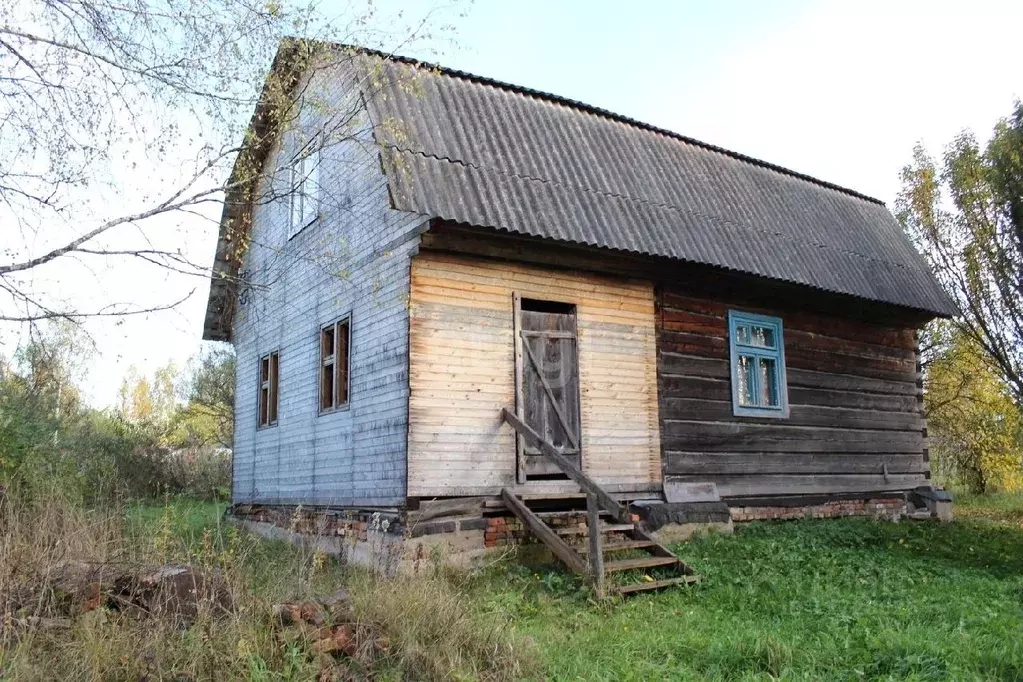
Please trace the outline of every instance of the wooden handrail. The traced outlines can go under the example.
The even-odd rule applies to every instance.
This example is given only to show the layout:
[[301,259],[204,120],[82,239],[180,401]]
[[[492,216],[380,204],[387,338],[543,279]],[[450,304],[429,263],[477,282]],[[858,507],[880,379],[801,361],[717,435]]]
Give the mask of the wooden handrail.
[[602,488],[552,445],[516,415],[514,411],[506,407],[502,411],[502,418],[519,434],[536,445],[545,456],[556,464],[567,476],[581,487],[588,495],[592,495],[601,509],[609,513],[618,521],[624,523],[630,522],[630,517],[626,509],[624,508]]
[[502,498],[508,508],[545,544],[574,572],[584,575],[588,574],[588,566],[574,549],[570,546],[538,517],[520,500],[509,489],[502,489]]

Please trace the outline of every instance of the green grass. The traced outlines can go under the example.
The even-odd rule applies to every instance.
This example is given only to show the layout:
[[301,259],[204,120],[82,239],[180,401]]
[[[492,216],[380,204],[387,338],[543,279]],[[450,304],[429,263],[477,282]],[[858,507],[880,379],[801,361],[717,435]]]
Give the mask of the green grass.
[[226,503],[185,498],[170,498],[164,501],[129,503],[127,511],[129,523],[141,530],[151,531],[166,519],[170,518],[175,536],[189,543],[201,538],[203,532],[209,528],[217,529],[221,522]]
[[1000,525],[1023,530],[1023,495],[1006,493],[982,495],[962,495],[956,498],[955,509],[959,517],[982,523]]
[[[609,605],[593,604],[583,583],[552,566],[527,568],[513,561],[504,561],[461,584],[474,608],[505,622],[511,631],[532,640],[541,655],[544,679],[629,680],[672,679],[940,680],[967,679],[1023,680],[1023,497],[1003,495],[964,499],[956,505],[956,523],[915,522],[887,523],[864,520],[765,522],[738,527],[735,536],[717,536],[680,544],[675,549],[705,577],[701,585],[634,597]],[[221,505],[177,503],[175,529],[197,547],[207,527],[217,529]],[[264,553],[256,563],[269,572],[287,565],[288,550],[279,543],[260,542]],[[168,523],[166,512],[140,508],[132,512],[141,529]]]
[[[332,592],[336,583],[345,581],[346,572],[336,563],[329,562],[310,571],[311,551],[300,549],[285,541],[264,539],[256,535],[242,532],[223,520],[227,503],[177,497],[159,501],[144,501],[130,504],[127,509],[127,532],[136,537],[147,536],[151,543],[154,536],[165,535],[164,558],[169,561],[202,562],[203,557],[232,561],[230,555],[238,556],[237,564],[246,575],[246,587],[260,596],[273,600],[294,599]],[[306,594],[295,593],[295,585],[302,585]]]
[[623,680],[670,679],[903,679],[926,680],[969,679],[1023,680],[1023,525],[1023,497],[1001,496],[990,500],[972,499],[964,506],[969,517],[949,525],[913,522],[889,523],[855,520],[758,523],[739,528],[733,537],[720,536],[678,545],[676,550],[706,578],[701,586],[636,597],[604,609],[585,602],[576,582],[558,574],[507,565],[488,572],[473,589],[474,597],[505,616],[510,627],[533,638],[544,655],[547,674],[552,679]]

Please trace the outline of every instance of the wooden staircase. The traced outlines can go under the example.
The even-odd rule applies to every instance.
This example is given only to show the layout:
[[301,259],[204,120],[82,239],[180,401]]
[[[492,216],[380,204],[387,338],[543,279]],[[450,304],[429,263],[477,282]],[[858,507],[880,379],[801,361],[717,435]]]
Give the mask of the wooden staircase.
[[[598,598],[616,595],[623,596],[680,584],[689,584],[699,580],[691,568],[666,547],[654,539],[634,521],[627,508],[619,503],[508,408],[503,408],[502,418],[522,436],[533,443],[587,494],[586,527],[554,528],[546,522],[542,513],[533,510],[522,497],[507,489],[502,490],[502,497],[509,510],[572,571],[590,578]],[[636,582],[620,582],[611,574],[630,576],[636,573],[642,577]],[[568,541],[584,534],[588,537],[585,545]],[[654,578],[648,575],[652,568],[665,575]]]

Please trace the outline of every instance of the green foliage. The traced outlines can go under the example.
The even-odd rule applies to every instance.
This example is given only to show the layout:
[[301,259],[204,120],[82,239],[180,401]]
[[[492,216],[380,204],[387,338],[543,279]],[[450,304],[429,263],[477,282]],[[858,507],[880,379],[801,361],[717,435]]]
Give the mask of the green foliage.
[[933,470],[936,475],[973,493],[1001,490],[1017,491],[1023,488],[1023,415],[999,376],[994,372],[983,351],[973,339],[950,325],[936,325],[934,336],[940,349],[929,363],[926,379],[925,404],[929,430]]
[[151,433],[154,440],[169,448],[200,448],[210,446],[230,448],[233,440],[234,376],[235,363],[233,351],[228,347],[215,347],[204,351],[190,360],[185,372],[181,372],[171,363],[155,371],[152,377],[142,376],[134,366],[122,381],[119,414],[123,420]]
[[983,357],[1009,389],[1016,405],[1023,405],[1023,103],[1017,102],[1012,115],[997,124],[986,148],[982,149],[971,132],[962,132],[946,149],[940,168],[920,144],[914,150],[913,162],[902,171],[903,188],[896,204],[899,220],[924,254],[937,278],[962,311],[957,325],[983,352]]
[[168,422],[176,408],[175,383],[178,371],[172,361],[156,371],[152,378],[141,375],[135,366],[130,367],[120,386],[120,414],[127,421],[139,424],[147,424],[159,428]]
[[224,345],[208,348],[190,361],[185,380],[187,404],[177,415],[177,427],[185,430],[178,437],[190,444],[215,444],[225,448],[232,448],[233,440],[235,385],[235,357],[232,347]]
[[57,481],[86,501],[110,500],[120,496],[153,497],[168,492],[204,497],[222,497],[228,494],[230,482],[230,451],[219,443],[230,442],[230,419],[233,406],[233,356],[220,351],[202,354],[182,381],[184,402],[175,397],[180,377],[171,364],[157,371],[151,379],[132,370],[122,386],[120,411],[95,410],[82,403],[77,381],[88,358],[88,345],[74,326],[53,324],[18,350],[12,364],[0,363],[0,481],[30,489],[44,487]]

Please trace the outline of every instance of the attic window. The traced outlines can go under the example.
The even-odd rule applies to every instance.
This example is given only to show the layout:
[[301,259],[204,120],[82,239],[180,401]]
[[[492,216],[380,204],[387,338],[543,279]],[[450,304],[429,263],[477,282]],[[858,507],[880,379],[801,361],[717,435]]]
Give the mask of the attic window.
[[782,323],[780,318],[729,310],[728,318],[733,411],[734,416],[769,417],[788,417],[788,410]]
[[324,413],[347,407],[349,402],[350,336],[350,317],[346,317],[322,328],[320,334],[320,412]]
[[300,151],[289,168],[288,196],[289,202],[289,226],[288,239],[292,238],[317,219],[320,209],[320,175],[321,151],[311,142]]
[[265,428],[277,425],[278,413],[279,351],[274,351],[261,357],[259,363],[259,385],[258,428]]

